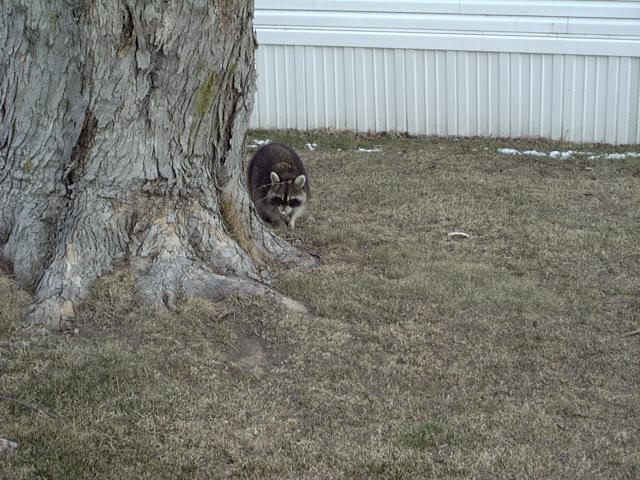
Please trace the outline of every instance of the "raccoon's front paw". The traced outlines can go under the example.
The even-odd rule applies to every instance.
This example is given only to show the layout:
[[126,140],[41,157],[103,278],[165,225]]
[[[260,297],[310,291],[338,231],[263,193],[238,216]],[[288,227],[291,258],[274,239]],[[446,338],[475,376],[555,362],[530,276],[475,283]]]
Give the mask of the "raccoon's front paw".
[[285,225],[289,225],[290,221],[290,216],[283,212],[280,213],[282,221]]

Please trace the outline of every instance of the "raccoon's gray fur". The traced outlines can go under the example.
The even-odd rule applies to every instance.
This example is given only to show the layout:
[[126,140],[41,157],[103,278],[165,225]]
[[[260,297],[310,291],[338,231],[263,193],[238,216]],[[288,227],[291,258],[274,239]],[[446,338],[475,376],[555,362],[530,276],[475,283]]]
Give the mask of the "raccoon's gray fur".
[[278,143],[270,143],[260,148],[251,159],[248,168],[248,188],[255,206],[262,219],[278,227],[285,225],[290,229],[294,229],[296,220],[304,211],[310,195],[309,181],[303,162],[294,150],[286,145]]

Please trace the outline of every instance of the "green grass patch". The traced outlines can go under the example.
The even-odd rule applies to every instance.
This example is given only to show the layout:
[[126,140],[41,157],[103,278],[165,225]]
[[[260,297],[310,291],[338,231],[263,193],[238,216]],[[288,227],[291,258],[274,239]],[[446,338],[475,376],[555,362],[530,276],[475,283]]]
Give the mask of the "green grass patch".
[[404,446],[420,450],[424,450],[438,445],[438,443],[443,442],[447,431],[440,423],[429,421],[423,421],[411,426],[401,433],[400,438],[400,443]]

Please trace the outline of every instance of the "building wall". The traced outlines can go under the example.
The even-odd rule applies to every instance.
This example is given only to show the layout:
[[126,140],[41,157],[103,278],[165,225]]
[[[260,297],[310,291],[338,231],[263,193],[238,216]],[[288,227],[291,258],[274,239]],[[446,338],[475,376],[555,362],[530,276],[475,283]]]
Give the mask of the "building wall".
[[640,143],[640,1],[445,0],[441,1],[333,0],[256,0],[256,29],[260,46],[257,53],[258,89],[251,127],[308,129],[329,128],[359,131],[386,131],[419,134],[516,137],[524,136],[619,144]]

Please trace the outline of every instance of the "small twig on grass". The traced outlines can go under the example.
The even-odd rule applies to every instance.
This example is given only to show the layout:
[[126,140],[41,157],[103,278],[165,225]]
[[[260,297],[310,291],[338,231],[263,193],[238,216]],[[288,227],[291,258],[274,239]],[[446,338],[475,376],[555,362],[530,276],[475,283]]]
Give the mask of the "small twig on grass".
[[639,329],[632,331],[622,334],[622,337],[628,337],[633,336],[640,335],[640,329]]
[[43,407],[14,398],[0,395],[0,400],[3,400],[16,403],[21,405],[30,410],[40,412],[52,418],[62,418],[62,416],[56,412],[52,410],[47,409]]

